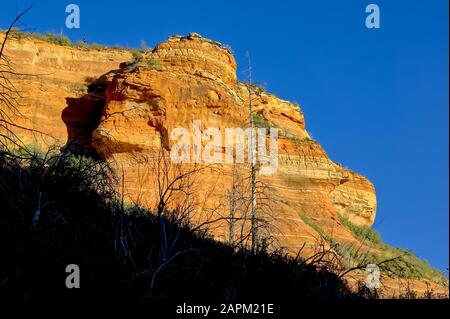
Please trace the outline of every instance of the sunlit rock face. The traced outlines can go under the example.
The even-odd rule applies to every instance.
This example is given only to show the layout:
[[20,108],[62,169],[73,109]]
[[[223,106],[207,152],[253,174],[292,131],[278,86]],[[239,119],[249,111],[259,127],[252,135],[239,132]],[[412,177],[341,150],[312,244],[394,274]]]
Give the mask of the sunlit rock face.
[[[237,81],[235,60],[230,50],[218,43],[204,38],[197,34],[174,36],[144,54],[137,64],[123,63],[132,59],[130,51],[109,49],[96,50],[59,46],[31,39],[11,39],[6,53],[13,57],[19,71],[40,76],[27,76],[16,83],[23,96],[20,108],[24,116],[17,120],[22,125],[39,129],[44,135],[20,132],[25,143],[47,146],[56,143],[66,144],[66,148],[74,152],[91,154],[112,161],[120,170],[128,200],[152,207],[155,199],[148,195],[153,187],[147,163],[137,160],[141,156],[160,148],[170,151],[176,141],[171,138],[171,132],[178,127],[192,129],[193,121],[199,121],[201,131],[212,127],[224,132],[228,128],[249,127],[249,96],[246,87]],[[252,97],[253,106],[260,125],[278,128],[278,168],[272,175],[258,177],[267,187],[272,219],[270,233],[276,240],[277,245],[294,253],[306,243],[303,254],[310,254],[321,236],[301,219],[301,213],[306,214],[326,233],[331,235],[339,242],[361,245],[348,229],[339,224],[339,215],[344,216],[357,225],[372,225],[375,217],[376,199],[374,187],[367,179],[333,162],[319,144],[310,137],[305,128],[305,120],[300,106],[263,92],[255,92]],[[229,208],[226,197],[231,187],[231,165],[222,164],[219,171],[205,171],[197,179],[197,197],[205,199],[203,207],[217,207],[218,202],[222,205],[217,214],[225,214]],[[214,237],[225,241],[229,236],[226,222],[211,230]],[[248,167],[244,165],[238,169],[242,177],[248,174]],[[205,217],[197,216],[197,222]]]

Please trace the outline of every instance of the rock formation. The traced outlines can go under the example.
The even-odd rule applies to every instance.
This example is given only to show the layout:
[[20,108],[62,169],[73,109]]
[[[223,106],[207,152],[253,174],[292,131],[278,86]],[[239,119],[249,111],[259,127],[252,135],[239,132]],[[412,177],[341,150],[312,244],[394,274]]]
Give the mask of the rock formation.
[[[152,199],[145,199],[149,188],[146,163],[139,163],[136,158],[157,148],[170,149],[174,142],[170,137],[170,132],[177,127],[191,128],[193,119],[201,121],[201,129],[212,127],[220,129],[248,126],[248,93],[245,85],[238,82],[236,75],[236,62],[231,52],[220,44],[192,33],[187,36],[172,36],[131,63],[132,55],[128,50],[104,49],[99,50],[60,46],[32,39],[11,39],[6,53],[13,57],[18,71],[34,75],[25,77],[17,83],[23,95],[21,103],[22,117],[17,118],[18,124],[35,129],[45,134],[22,134],[25,144],[47,146],[57,143],[65,144],[69,150],[98,156],[113,161],[123,174],[126,195],[128,200],[152,206]],[[336,242],[368,248],[347,228],[341,224],[339,216],[344,216],[356,225],[372,226],[375,218],[376,208],[375,188],[368,179],[333,162],[319,144],[311,138],[305,128],[305,120],[300,106],[264,92],[253,95],[254,112],[263,123],[279,129],[278,160],[279,165],[275,174],[259,177],[268,187],[273,219],[271,234],[279,246],[295,254],[301,247],[306,255],[312,252],[323,234],[302,219],[301,215],[305,214]],[[224,164],[220,173],[204,173],[199,179],[199,194],[206,197],[210,207],[222,201],[231,184],[231,167]],[[211,234],[221,240],[227,240],[228,230],[224,223]]]
[[[176,36],[158,45],[154,50],[143,57],[143,61],[158,61],[158,67],[144,65],[131,71],[125,67],[120,71],[108,76],[105,105],[98,127],[93,131],[94,147],[104,157],[130,152],[143,152],[162,143],[164,148],[171,149],[169,134],[176,127],[190,127],[193,120],[200,120],[203,128],[212,127],[219,128],[222,132],[227,128],[248,126],[248,96],[246,87],[236,81],[236,63],[230,51],[211,41],[194,34],[184,37]],[[318,143],[312,140],[305,129],[305,121],[299,106],[262,92],[253,99],[255,111],[269,126],[280,128],[279,153],[279,167],[275,175],[266,178],[274,189],[272,195],[282,201],[289,201],[288,205],[276,205],[281,210],[274,213],[281,224],[302,223],[298,213],[303,212],[320,220],[335,221],[328,226],[336,229],[336,235],[351,238],[343,230],[341,235],[337,214],[342,214],[356,224],[370,226],[374,222],[376,207],[375,189],[367,179],[332,162]],[[280,227],[290,247],[301,244],[306,233],[296,231],[288,232],[288,225]]]

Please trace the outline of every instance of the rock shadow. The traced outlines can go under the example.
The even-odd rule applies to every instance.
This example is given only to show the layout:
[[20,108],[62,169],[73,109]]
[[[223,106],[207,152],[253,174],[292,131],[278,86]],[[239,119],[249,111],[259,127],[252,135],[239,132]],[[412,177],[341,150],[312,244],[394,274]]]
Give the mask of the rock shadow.
[[117,72],[116,70],[107,73],[97,78],[92,78],[88,77],[84,80],[87,87],[87,93],[78,98],[66,97],[67,106],[62,111],[61,117],[67,128],[67,141],[62,150],[64,152],[69,152],[73,154],[90,156],[96,158],[100,158],[92,144],[92,132],[99,126],[102,113],[105,106],[105,95],[107,87],[107,80],[108,76]]

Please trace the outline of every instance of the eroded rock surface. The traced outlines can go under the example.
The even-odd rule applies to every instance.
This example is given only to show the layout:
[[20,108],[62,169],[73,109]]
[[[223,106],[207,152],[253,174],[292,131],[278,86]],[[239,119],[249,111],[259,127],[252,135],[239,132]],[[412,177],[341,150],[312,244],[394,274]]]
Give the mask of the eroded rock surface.
[[[23,96],[20,108],[23,116],[17,118],[17,124],[36,129],[45,134],[20,132],[24,144],[37,144],[43,146],[60,143],[75,152],[94,154],[114,162],[124,178],[125,192],[128,200],[152,207],[155,199],[147,196],[152,185],[149,181],[148,163],[137,160],[141,156],[159,148],[170,150],[175,142],[169,137],[175,127],[191,128],[194,120],[201,121],[201,130],[212,126],[223,132],[228,128],[248,127],[248,92],[245,86],[237,81],[235,60],[230,51],[219,43],[204,38],[197,34],[174,36],[147,52],[136,63],[124,63],[133,59],[130,51],[109,49],[95,50],[59,46],[32,39],[10,39],[6,53],[15,60],[17,71],[34,75],[24,77],[16,83]],[[340,214],[358,225],[372,226],[376,212],[376,198],[374,186],[368,179],[333,162],[319,144],[311,138],[305,128],[305,120],[300,106],[263,92],[255,92],[253,96],[254,111],[262,125],[279,128],[278,155],[278,169],[273,175],[259,177],[268,187],[273,220],[270,232],[279,245],[295,254],[303,246],[303,255],[311,254],[321,237],[317,230],[302,219],[301,215],[305,214],[336,242],[365,247],[339,220]],[[197,189],[198,197],[206,198],[204,205],[212,207],[219,203],[225,203],[220,214],[227,214],[226,198],[232,183],[232,166],[223,164],[219,173],[212,171],[203,173],[196,182],[200,185]],[[219,240],[228,240],[227,223],[222,223],[211,232]],[[245,167],[239,174],[245,174]]]
[[[235,60],[229,49],[216,42],[206,39],[195,33],[186,36],[173,36],[143,55],[139,63],[128,65],[123,63],[132,59],[132,54],[124,50],[94,50],[60,46],[33,39],[10,39],[7,51],[14,59],[18,71],[33,75],[19,79],[19,89],[23,94],[21,111],[23,116],[18,119],[19,124],[36,129],[46,134],[22,134],[25,144],[50,145],[54,143],[66,143],[72,151],[98,154],[102,157],[115,159],[124,167],[126,191],[131,199],[142,187],[143,167],[139,168],[132,160],[136,155],[160,147],[170,150],[174,142],[169,135],[175,127],[191,128],[194,120],[201,121],[201,130],[212,126],[224,132],[225,128],[248,127],[248,92],[245,86],[237,81]],[[265,176],[260,179],[270,185],[277,231],[272,234],[278,237],[280,246],[295,250],[305,242],[314,243],[319,235],[301,220],[300,214],[305,213],[326,230],[333,231],[335,237],[350,241],[356,240],[339,222],[338,214],[342,214],[356,224],[373,225],[376,209],[376,199],[374,187],[367,179],[332,162],[319,144],[311,139],[305,128],[305,120],[300,106],[263,92],[253,95],[254,112],[267,126],[279,128],[279,164],[277,172],[271,176]],[[203,186],[209,180],[220,186],[216,194],[210,195],[211,200],[217,201],[229,187],[231,169],[224,164],[222,176],[204,176]],[[226,229],[216,231],[218,237],[226,237]]]

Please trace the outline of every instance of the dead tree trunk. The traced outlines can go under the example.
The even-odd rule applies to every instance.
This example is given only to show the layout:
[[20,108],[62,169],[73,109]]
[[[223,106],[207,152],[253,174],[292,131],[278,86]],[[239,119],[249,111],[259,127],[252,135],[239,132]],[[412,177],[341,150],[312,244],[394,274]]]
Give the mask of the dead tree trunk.
[[247,53],[248,63],[249,81],[247,86],[249,97],[249,107],[250,129],[251,129],[250,136],[250,144],[251,150],[249,153],[251,164],[251,235],[252,233],[251,248],[252,252],[256,252],[258,249],[258,236],[257,213],[256,190],[256,158],[257,154],[256,145],[256,140],[254,128],[253,108],[252,91],[252,69],[250,55],[251,54]]
[[230,203],[229,234],[229,242],[232,247],[234,243],[235,233],[235,225],[236,205],[236,174],[235,167],[233,167],[232,176],[232,186],[230,192]]

